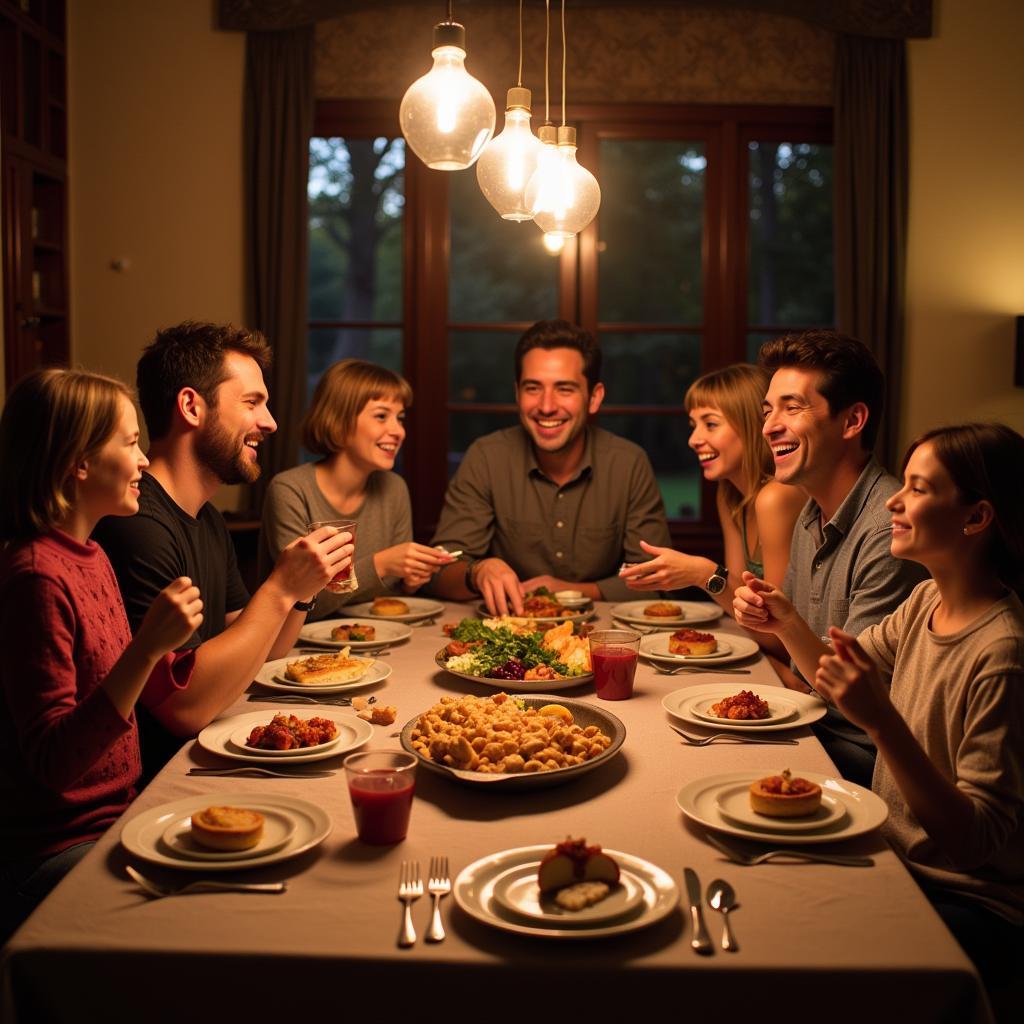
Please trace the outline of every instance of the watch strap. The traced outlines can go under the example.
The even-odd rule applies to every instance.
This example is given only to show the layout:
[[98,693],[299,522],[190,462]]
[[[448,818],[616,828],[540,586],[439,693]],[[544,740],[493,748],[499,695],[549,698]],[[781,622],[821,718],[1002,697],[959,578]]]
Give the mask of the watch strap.
[[296,601],[293,606],[293,610],[307,613],[315,607],[316,600],[315,596],[308,601]]

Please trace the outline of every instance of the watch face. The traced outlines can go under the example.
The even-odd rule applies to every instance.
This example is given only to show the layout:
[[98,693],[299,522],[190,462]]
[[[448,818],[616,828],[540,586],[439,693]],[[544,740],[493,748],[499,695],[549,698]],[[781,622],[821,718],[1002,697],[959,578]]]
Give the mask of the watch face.
[[711,595],[717,595],[723,592],[726,586],[726,579],[716,574],[711,577],[708,581],[705,588]]

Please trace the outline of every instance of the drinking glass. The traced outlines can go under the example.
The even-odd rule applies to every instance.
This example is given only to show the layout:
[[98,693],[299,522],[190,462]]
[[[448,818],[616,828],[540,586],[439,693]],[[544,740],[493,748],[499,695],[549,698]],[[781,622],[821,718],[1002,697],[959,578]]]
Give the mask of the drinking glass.
[[640,634],[632,630],[618,629],[607,629],[593,631],[589,636],[589,641],[596,693],[599,698],[607,700],[628,700],[632,695],[639,650]]
[[[354,593],[358,588],[358,582],[355,570],[355,555],[354,550],[351,563],[338,572],[326,585],[324,589],[334,594]],[[351,534],[351,543],[355,546],[357,522],[350,520],[315,521],[307,525],[307,535],[323,527],[329,526]]]
[[389,845],[405,840],[408,830],[415,784],[416,757],[404,751],[365,751],[351,754],[343,761],[359,839],[371,845]]

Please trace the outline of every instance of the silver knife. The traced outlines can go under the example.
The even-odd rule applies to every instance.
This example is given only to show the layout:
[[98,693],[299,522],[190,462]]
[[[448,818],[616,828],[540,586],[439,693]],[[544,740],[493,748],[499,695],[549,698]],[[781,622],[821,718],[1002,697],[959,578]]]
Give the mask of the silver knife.
[[697,953],[705,955],[713,954],[713,945],[705,925],[702,913],[702,891],[699,879],[695,871],[688,867],[684,869],[684,875],[690,907],[693,930],[692,947]]

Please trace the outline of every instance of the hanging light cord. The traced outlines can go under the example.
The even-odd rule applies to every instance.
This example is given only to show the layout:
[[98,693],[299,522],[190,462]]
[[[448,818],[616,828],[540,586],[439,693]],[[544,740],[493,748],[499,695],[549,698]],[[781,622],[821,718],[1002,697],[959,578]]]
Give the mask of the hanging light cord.
[[550,125],[549,92],[549,59],[550,37],[550,0],[545,0],[546,10],[545,49],[545,123]]
[[447,0],[447,16],[446,20],[448,24],[454,24],[454,0]]
[[523,21],[522,16],[523,4],[523,0],[519,0],[519,61],[518,70],[517,87],[522,87],[523,46]]
[[567,61],[566,44],[565,15],[565,0],[562,0],[561,7],[561,18],[562,48],[563,52],[562,57],[562,126],[566,126],[566,65]]

